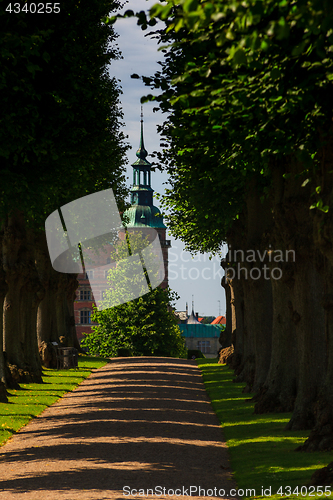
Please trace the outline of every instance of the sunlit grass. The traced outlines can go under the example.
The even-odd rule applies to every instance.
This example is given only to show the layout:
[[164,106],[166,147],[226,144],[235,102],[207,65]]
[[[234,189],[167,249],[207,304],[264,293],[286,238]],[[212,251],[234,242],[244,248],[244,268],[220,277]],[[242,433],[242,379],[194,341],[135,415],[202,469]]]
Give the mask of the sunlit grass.
[[8,390],[8,403],[0,403],[0,446],[4,444],[11,436],[15,432],[25,425],[34,417],[43,412],[46,408],[54,403],[66,393],[72,390],[86,378],[89,376],[92,370],[104,366],[108,361],[103,358],[97,358],[86,356],[79,356],[79,365],[77,369],[61,370],[43,369],[43,384],[21,384],[19,390]]
[[[314,471],[325,466],[333,460],[333,452],[323,452],[305,453],[295,452],[296,448],[307,439],[310,431],[285,431],[284,429],[291,417],[291,413],[270,414],[260,415],[254,414],[254,403],[248,401],[251,395],[241,393],[245,384],[232,382],[234,373],[225,365],[218,364],[216,359],[196,359],[202,372],[207,392],[212,402],[213,408],[219,418],[230,453],[231,465],[238,488],[244,490],[241,498],[270,498],[274,500],[285,498],[311,499],[316,498],[333,498],[333,494],[329,495],[329,487],[323,494],[307,486]],[[246,490],[255,489],[256,495],[246,496]]]

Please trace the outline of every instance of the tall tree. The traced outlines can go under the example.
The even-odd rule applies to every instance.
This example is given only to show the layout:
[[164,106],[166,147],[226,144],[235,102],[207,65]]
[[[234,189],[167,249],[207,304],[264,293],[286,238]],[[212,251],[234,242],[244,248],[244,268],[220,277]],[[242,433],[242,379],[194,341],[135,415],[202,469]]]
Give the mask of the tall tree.
[[[122,115],[119,106],[120,89],[115,79],[108,75],[108,64],[120,56],[115,41],[116,36],[112,28],[101,21],[104,16],[120,7],[120,2],[108,0],[85,3],[75,0],[58,4],[59,12],[34,14],[26,13],[22,5],[19,13],[0,11],[1,66],[0,87],[2,96],[0,143],[1,171],[2,180],[1,189],[0,215],[5,236],[3,251],[8,257],[5,266],[8,288],[5,312],[5,345],[7,361],[16,373],[24,373],[39,381],[40,361],[33,367],[29,344],[25,341],[28,324],[33,338],[33,351],[36,352],[36,326],[37,308],[43,294],[42,289],[48,290],[50,261],[45,260],[36,267],[33,262],[42,254],[45,245],[44,224],[46,217],[57,208],[74,199],[99,190],[112,187],[121,210],[126,192],[124,171],[126,146],[120,127]],[[39,315],[39,320],[56,315],[56,301],[48,300],[48,314]],[[37,294],[33,307],[24,302],[32,291]],[[64,282],[58,292],[73,294],[72,283],[69,290]],[[20,296],[14,279],[15,272],[22,282]],[[19,325],[9,319],[10,313],[20,317]],[[17,301],[23,311],[19,315]]]

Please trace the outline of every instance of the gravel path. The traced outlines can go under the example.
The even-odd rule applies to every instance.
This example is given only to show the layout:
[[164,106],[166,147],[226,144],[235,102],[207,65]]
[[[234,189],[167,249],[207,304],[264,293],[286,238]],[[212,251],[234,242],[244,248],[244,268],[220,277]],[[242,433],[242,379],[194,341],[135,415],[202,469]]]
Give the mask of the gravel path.
[[217,418],[212,409],[203,384],[201,374],[195,362],[171,358],[138,357],[112,359],[110,363],[95,372],[72,392],[67,394],[24,427],[1,448],[0,467],[0,499],[50,500],[99,500],[144,498],[149,499],[184,499],[189,496],[204,498],[235,498],[235,484],[231,476],[228,459],[228,453]]

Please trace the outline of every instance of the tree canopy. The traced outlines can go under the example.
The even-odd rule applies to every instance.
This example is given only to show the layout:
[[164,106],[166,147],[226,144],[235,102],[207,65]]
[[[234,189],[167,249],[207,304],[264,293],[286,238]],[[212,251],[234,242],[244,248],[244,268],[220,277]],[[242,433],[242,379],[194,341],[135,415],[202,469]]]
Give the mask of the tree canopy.
[[[160,157],[160,164],[168,169],[172,186],[163,201],[172,211],[168,223],[175,236],[181,237],[192,251],[216,250],[243,209],[246,190],[251,178],[255,176],[262,195],[267,189],[275,162],[287,157],[294,157],[304,165],[302,182],[313,181],[318,149],[327,138],[332,123],[333,37],[333,15],[329,0],[283,0],[278,3],[273,0],[261,0],[231,1],[170,0],[151,8],[150,18],[163,20],[166,28],[153,33],[162,45],[165,58],[161,63],[162,69],[153,76],[143,78],[147,85],[160,90],[160,95],[145,97],[156,101],[168,116],[160,130],[166,147]],[[323,210],[328,210],[314,193],[313,205]],[[147,21],[138,20],[146,29]],[[217,229],[212,229],[212,220]]]
[[112,60],[121,57],[115,42],[116,36],[112,27],[102,22],[102,17],[118,8],[121,4],[116,0],[95,1],[83,6],[79,0],[72,0],[61,5],[59,13],[46,14],[9,13],[2,10],[0,15],[1,65],[0,87],[2,96],[0,142],[1,176],[1,213],[2,217],[14,207],[23,210],[29,220],[41,227],[46,216],[56,208],[75,198],[112,185],[119,202],[125,196],[124,158],[127,147],[120,129],[122,114],[118,106],[120,89],[116,80],[108,75],[108,66]]

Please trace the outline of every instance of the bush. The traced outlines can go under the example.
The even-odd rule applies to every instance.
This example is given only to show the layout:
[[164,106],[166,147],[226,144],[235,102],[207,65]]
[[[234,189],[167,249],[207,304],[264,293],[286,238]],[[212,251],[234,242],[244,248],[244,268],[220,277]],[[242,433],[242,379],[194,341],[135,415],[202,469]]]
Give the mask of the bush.
[[[98,311],[96,307],[92,318],[99,326],[92,326],[93,332],[85,336],[82,345],[88,347],[90,354],[109,357],[117,357],[121,351],[136,356],[147,356],[151,355],[160,356],[186,357],[187,353],[184,339],[177,324],[177,320],[172,311],[171,306],[179,296],[168,288],[164,290],[159,287],[154,289],[149,285],[150,292],[146,293],[147,286],[143,286],[141,275],[135,271],[133,265],[128,264],[128,268],[117,265],[108,271],[108,277],[109,287],[105,292],[103,303],[103,310]],[[128,240],[118,242],[115,250],[111,255],[111,261],[117,262],[127,260],[129,249],[132,254],[137,253],[146,248],[148,241],[145,235],[131,234],[130,249]],[[147,277],[159,274],[159,266],[155,264],[154,254],[147,260],[151,267],[145,271]],[[142,296],[133,300],[123,301],[127,297],[132,297],[132,294],[128,295],[128,290],[134,290]]]
[[169,302],[173,300],[174,296],[170,289],[164,290],[158,287],[141,297],[121,305],[100,311],[95,310],[92,319],[97,322],[99,326],[92,326],[93,333],[85,334],[82,345],[88,348],[90,354],[106,357],[127,356],[146,356],[153,355],[157,356],[186,357],[187,353],[184,340],[174,315],[170,310]]

